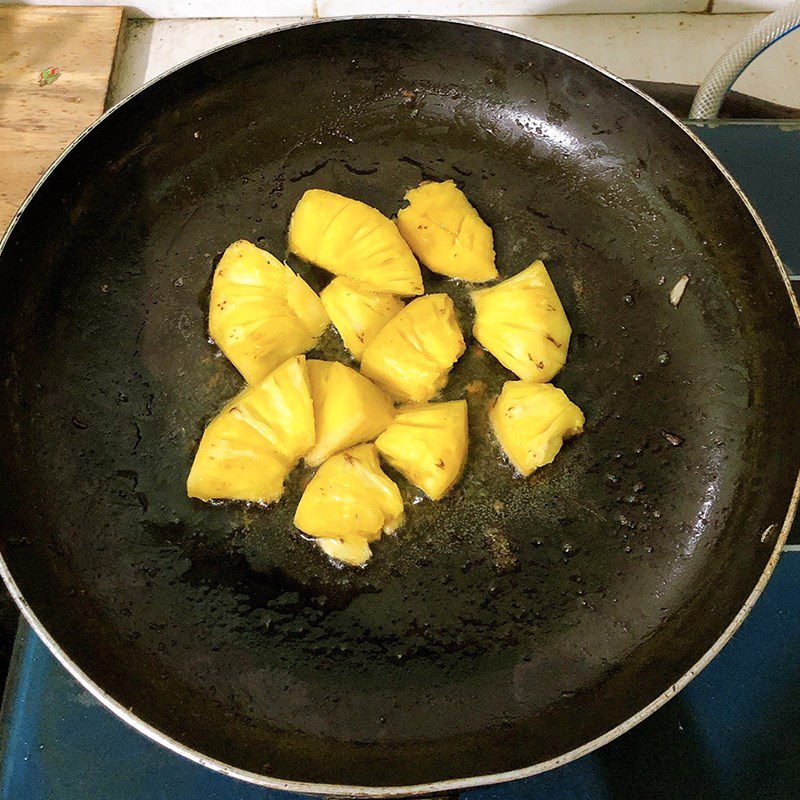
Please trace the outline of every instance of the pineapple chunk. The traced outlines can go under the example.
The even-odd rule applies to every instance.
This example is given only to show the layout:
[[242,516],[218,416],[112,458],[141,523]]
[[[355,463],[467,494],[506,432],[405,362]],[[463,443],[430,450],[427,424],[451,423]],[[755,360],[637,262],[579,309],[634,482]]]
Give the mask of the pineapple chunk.
[[284,479],[294,465],[314,444],[315,432],[313,408],[304,356],[297,356],[288,360],[269,375],[261,384],[247,388],[231,401],[208,425],[203,435],[187,481],[187,495],[203,500],[226,499],[271,503],[282,497]]
[[515,276],[495,286],[472,293],[476,314],[473,332],[475,338],[507,368],[525,381],[549,382],[565,365],[571,333],[571,328],[559,298],[543,263],[538,261]]
[[365,347],[388,321],[404,307],[402,301],[390,294],[374,292],[345,277],[337,277],[321,292],[320,297],[327,313],[340,335],[345,345],[355,359],[360,361]]
[[306,488],[299,502],[294,519],[295,526],[308,535],[322,540],[320,546],[332,557],[351,563],[364,563],[370,556],[369,543],[379,538],[382,532],[390,533],[397,529],[403,522],[403,503],[398,486],[381,471],[375,444],[362,444],[330,458],[319,469]]
[[317,466],[331,455],[363,442],[372,441],[389,425],[394,415],[393,405],[383,391],[362,375],[341,363],[309,360],[308,369],[316,428],[316,443],[304,459],[309,466]]
[[313,189],[305,192],[295,208],[289,226],[288,241],[290,250],[301,258],[337,275],[344,275],[362,283],[371,290],[405,296],[423,294],[423,286],[419,264],[393,222],[375,209],[361,202],[325,190]]
[[414,300],[388,322],[365,349],[362,359],[361,372],[383,386],[397,399],[417,403],[427,402],[446,384],[450,369],[465,350],[465,344],[455,316],[453,301],[447,294],[432,294]]
[[570,401],[564,392],[551,384],[529,383],[522,381],[509,381],[504,384],[502,391],[490,411],[490,420],[496,436],[512,463],[522,475],[528,476],[536,469],[552,462],[560,450],[564,440],[582,433],[585,419],[579,407]]
[[311,349],[330,322],[320,299],[306,283],[288,267],[269,253],[242,239],[227,248],[215,271],[210,299],[209,330],[211,337],[248,382],[256,385],[276,367],[288,358]]
[[376,446],[379,452],[389,464],[403,474],[408,480],[421,489],[433,500],[438,500],[449,491],[461,475],[467,457],[468,441],[467,400],[458,400],[402,409],[393,422],[376,440]]
[[246,420],[291,467],[313,447],[316,439],[315,419],[310,380],[310,363],[301,355],[289,359],[271,373],[260,385],[245,390],[229,404],[231,412]]
[[372,554],[369,543],[364,537],[357,537],[346,541],[341,539],[327,538],[317,538],[316,542],[322,551],[332,559],[353,566],[360,566],[366,563]]
[[397,213],[397,225],[400,232],[420,261],[436,273],[473,282],[484,282],[497,278],[492,230],[480,217],[465,195],[451,179],[443,182],[427,182],[408,192],[404,197],[410,204]]
[[286,463],[264,439],[247,423],[225,411],[209,423],[203,435],[187,481],[187,496],[206,501],[223,499],[248,501],[265,504],[275,502],[282,496],[284,480],[289,471]]

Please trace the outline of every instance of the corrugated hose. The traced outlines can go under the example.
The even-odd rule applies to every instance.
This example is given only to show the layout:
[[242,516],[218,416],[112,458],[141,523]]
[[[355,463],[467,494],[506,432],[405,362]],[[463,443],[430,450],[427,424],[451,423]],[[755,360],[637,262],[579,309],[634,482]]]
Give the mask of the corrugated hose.
[[716,118],[727,93],[750,63],[773,44],[800,27],[800,0],[788,4],[764,18],[742,39],[730,46],[713,66],[699,87],[690,111],[690,118],[698,120]]

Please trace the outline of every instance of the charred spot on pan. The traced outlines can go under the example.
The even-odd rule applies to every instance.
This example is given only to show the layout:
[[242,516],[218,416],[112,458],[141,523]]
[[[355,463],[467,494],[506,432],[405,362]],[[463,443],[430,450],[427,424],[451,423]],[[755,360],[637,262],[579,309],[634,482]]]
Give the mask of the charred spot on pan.
[[346,170],[352,174],[360,176],[366,176],[376,174],[379,168],[375,167],[370,167],[358,168],[344,161],[340,161]]
[[[494,527],[489,527],[484,530],[483,534],[490,553],[493,565],[497,572],[501,574],[512,572],[518,569],[518,559],[513,551],[507,533],[501,529]],[[494,595],[498,591],[495,589],[490,589],[490,593]]]

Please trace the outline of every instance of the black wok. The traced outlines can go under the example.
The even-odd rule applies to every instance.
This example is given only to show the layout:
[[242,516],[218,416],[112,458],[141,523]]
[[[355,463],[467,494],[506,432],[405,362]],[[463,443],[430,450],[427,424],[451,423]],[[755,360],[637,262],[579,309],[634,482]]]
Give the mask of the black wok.
[[[245,41],[190,63],[139,92],[81,137],[43,181],[11,228],[0,256],[0,504],[5,578],[22,609],[59,658],[100,698],[139,730],[212,767],[268,785],[316,791],[383,794],[462,786],[532,774],[584,753],[638,722],[689,680],[721,647],[749,610],[773,567],[793,515],[800,440],[794,429],[800,410],[800,338],[787,280],[758,219],[731,180],[691,134],[639,92],[568,54],[518,36],[459,23],[416,19],[355,19],[295,27]],[[235,238],[251,238],[283,256],[288,215],[304,190],[319,186],[357,197],[392,215],[406,190],[425,178],[455,178],[494,230],[499,268],[508,277],[541,256],[547,263],[575,329],[569,363],[556,382],[587,412],[587,432],[567,446],[554,464],[523,481],[502,465],[485,425],[486,404],[510,374],[474,346],[457,366],[444,396],[459,398],[477,377],[489,387],[471,400],[472,457],[462,483],[444,502],[415,505],[401,534],[383,539],[365,570],[336,570],[290,525],[302,475],[292,477],[286,497],[273,509],[205,505],[185,497],[184,480],[204,423],[242,382],[206,338],[206,303],[210,276],[219,253]],[[468,332],[470,311],[464,287],[427,275],[428,288],[451,292]],[[669,303],[669,291],[684,273],[692,279],[677,309]],[[321,272],[291,260],[317,289],[327,280]],[[333,333],[321,352],[337,355]]]

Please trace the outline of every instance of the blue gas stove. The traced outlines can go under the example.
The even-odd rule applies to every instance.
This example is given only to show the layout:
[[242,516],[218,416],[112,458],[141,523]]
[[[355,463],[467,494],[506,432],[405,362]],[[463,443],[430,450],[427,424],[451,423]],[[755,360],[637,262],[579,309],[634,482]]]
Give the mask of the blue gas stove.
[[[748,619],[718,657],[686,689],[632,731],[590,755],[545,774],[522,781],[463,792],[465,800],[604,800],[674,798],[685,800],[798,800],[800,796],[800,526],[796,526],[772,579]],[[192,763],[146,739],[110,713],[72,679],[24,622],[19,629],[0,717],[0,800],[290,800],[294,796],[245,784]],[[800,291],[800,123],[736,122],[699,126],[694,129],[734,174],[761,214]]]

